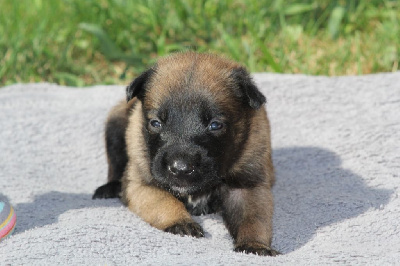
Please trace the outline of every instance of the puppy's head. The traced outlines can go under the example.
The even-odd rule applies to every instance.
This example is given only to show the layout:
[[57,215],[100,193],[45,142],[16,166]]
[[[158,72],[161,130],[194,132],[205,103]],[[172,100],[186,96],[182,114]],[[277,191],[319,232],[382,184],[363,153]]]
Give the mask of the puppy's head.
[[265,98],[255,86],[246,70],[236,63],[213,55],[190,52],[177,54],[161,59],[155,66],[143,73],[127,87],[127,100],[137,97],[142,103],[143,117],[143,136],[145,140],[150,161],[150,169],[155,183],[178,194],[193,194],[207,191],[222,182],[226,174],[234,163],[240,156],[251,127],[250,119],[254,112],[264,104]]

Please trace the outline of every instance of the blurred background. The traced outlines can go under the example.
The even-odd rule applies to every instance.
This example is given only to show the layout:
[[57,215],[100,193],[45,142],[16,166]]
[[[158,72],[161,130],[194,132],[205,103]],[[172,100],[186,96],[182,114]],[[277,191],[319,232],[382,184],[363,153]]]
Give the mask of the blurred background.
[[156,58],[176,51],[192,50],[222,54],[245,65],[253,72],[301,73],[315,75],[352,75],[395,71],[399,71],[400,47],[400,1],[396,0],[284,0],[166,0],[0,0],[0,86],[21,82],[39,82],[43,81],[73,86],[84,86],[96,84],[125,84],[154,62]]

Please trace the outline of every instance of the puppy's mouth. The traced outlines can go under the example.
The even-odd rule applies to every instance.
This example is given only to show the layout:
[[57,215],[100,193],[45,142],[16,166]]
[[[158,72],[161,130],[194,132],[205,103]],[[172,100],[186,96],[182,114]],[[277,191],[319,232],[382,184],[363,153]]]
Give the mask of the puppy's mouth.
[[208,191],[215,187],[218,183],[217,180],[219,179],[216,177],[210,178],[210,176],[206,179],[201,178],[201,176],[196,176],[198,177],[189,180],[185,179],[179,179],[173,176],[167,175],[152,175],[156,178],[153,181],[160,187],[161,187],[168,191],[177,196],[184,196],[191,195]]
[[183,196],[195,194],[199,192],[208,190],[210,186],[210,184],[204,180],[201,181],[203,182],[189,182],[172,178],[169,177],[161,180],[157,180],[161,186],[175,195],[179,196]]
[[188,192],[190,192],[196,189],[193,188],[195,187],[183,187],[175,186],[171,186],[170,189],[173,193],[177,193],[182,196],[185,195],[192,194]]

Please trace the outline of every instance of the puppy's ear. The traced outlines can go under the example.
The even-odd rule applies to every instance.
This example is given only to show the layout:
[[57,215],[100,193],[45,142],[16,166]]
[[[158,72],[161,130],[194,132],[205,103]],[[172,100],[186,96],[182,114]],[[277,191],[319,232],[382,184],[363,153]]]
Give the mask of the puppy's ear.
[[135,79],[127,86],[126,91],[126,98],[129,102],[132,98],[136,97],[140,100],[142,100],[144,96],[145,92],[145,86],[146,84],[150,79],[154,72],[154,69],[150,68]]
[[239,93],[240,95],[251,108],[256,109],[260,108],[266,101],[266,100],[265,96],[261,93],[254,83],[249,74],[243,67],[239,67],[232,70],[231,76],[239,87],[240,92]]

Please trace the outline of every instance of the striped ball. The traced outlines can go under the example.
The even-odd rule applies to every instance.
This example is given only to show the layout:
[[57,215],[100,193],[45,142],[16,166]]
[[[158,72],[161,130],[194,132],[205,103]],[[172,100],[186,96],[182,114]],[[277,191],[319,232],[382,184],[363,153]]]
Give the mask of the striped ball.
[[10,235],[11,235],[14,230],[16,223],[16,215],[14,211],[14,210],[10,204],[4,202],[0,202],[0,241],[4,239],[6,237]]

